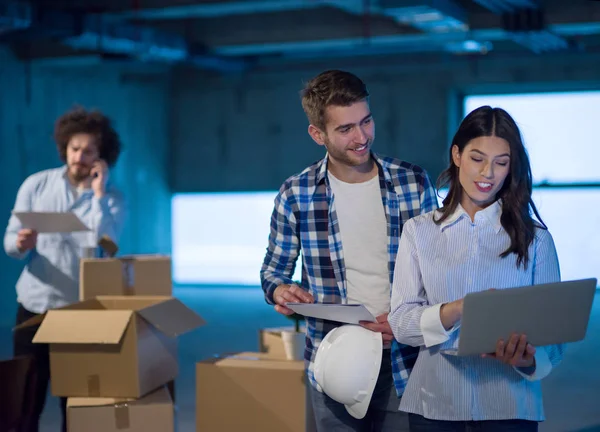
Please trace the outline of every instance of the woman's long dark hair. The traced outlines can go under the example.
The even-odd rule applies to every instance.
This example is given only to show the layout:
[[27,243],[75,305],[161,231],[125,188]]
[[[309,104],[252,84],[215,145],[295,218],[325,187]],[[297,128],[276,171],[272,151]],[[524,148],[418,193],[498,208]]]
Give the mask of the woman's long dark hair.
[[[500,256],[505,257],[513,253],[517,254],[517,268],[521,265],[526,269],[530,258],[528,248],[534,239],[536,226],[541,228],[547,229],[541,218],[535,205],[532,200],[532,175],[529,159],[523,143],[520,131],[516,123],[504,109],[487,106],[482,106],[469,113],[461,123],[453,139],[450,151],[450,165],[439,177],[437,183],[438,189],[449,186],[449,191],[440,210],[441,216],[433,221],[438,225],[454,213],[462,198],[462,189],[459,179],[459,168],[454,164],[452,156],[452,147],[456,145],[461,155],[467,144],[474,139],[485,136],[495,136],[506,140],[510,147],[510,161],[509,172],[500,191],[496,194],[496,199],[501,199],[502,206],[501,225],[510,237],[511,244]],[[532,216],[532,212],[536,215],[537,221]]]

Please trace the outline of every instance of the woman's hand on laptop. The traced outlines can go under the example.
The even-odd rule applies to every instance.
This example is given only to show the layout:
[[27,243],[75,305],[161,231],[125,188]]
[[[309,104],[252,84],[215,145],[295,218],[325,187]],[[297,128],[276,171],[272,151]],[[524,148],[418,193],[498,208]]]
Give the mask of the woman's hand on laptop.
[[483,354],[481,357],[494,358],[506,364],[519,368],[524,368],[535,367],[535,360],[534,356],[536,351],[535,347],[528,343],[526,335],[522,334],[512,334],[508,341],[501,339],[496,343],[496,352],[488,354]]
[[[449,330],[453,327],[461,320],[463,315],[463,311],[464,297],[461,299],[446,303],[442,304],[440,308],[440,319],[443,326],[445,330]],[[490,288],[491,291],[496,290],[495,288]]]
[[440,308],[440,319],[443,326],[445,330],[449,330],[453,327],[461,320],[463,312],[463,298],[455,301],[443,304]]

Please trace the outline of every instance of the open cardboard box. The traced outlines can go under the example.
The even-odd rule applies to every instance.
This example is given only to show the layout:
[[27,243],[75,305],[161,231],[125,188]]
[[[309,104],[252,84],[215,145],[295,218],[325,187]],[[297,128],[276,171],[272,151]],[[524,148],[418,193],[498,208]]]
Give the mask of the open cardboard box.
[[174,379],[178,372],[177,349],[177,336],[203,325],[204,320],[178,300],[172,297],[152,296],[123,297],[119,296],[102,296],[57,309],[51,310],[22,324],[15,329],[41,323],[32,342],[50,344],[51,389],[54,396],[71,397],[110,397],[139,398]]

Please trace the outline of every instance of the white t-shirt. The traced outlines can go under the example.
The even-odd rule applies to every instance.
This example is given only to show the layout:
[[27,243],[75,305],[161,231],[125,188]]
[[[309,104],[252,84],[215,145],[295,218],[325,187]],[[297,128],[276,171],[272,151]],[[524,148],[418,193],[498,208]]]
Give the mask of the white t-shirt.
[[389,312],[390,306],[390,286],[388,264],[388,245],[387,224],[381,194],[378,174],[366,182],[358,183],[347,183],[340,180],[328,173],[330,184],[334,197],[333,201],[338,220],[343,252],[346,278],[348,304],[363,303],[374,316]]

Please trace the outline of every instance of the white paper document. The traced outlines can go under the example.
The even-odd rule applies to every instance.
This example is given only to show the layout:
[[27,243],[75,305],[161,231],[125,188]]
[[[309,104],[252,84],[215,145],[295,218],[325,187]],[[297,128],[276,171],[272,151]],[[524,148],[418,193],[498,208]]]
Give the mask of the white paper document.
[[357,324],[361,321],[377,322],[375,318],[363,304],[338,304],[308,303],[287,303],[286,306],[295,312],[301,315],[316,318],[351,324]]
[[13,212],[14,216],[18,218],[24,228],[28,229],[32,229],[40,233],[60,233],[86,231],[91,230],[79,218],[75,213],[71,212]]

